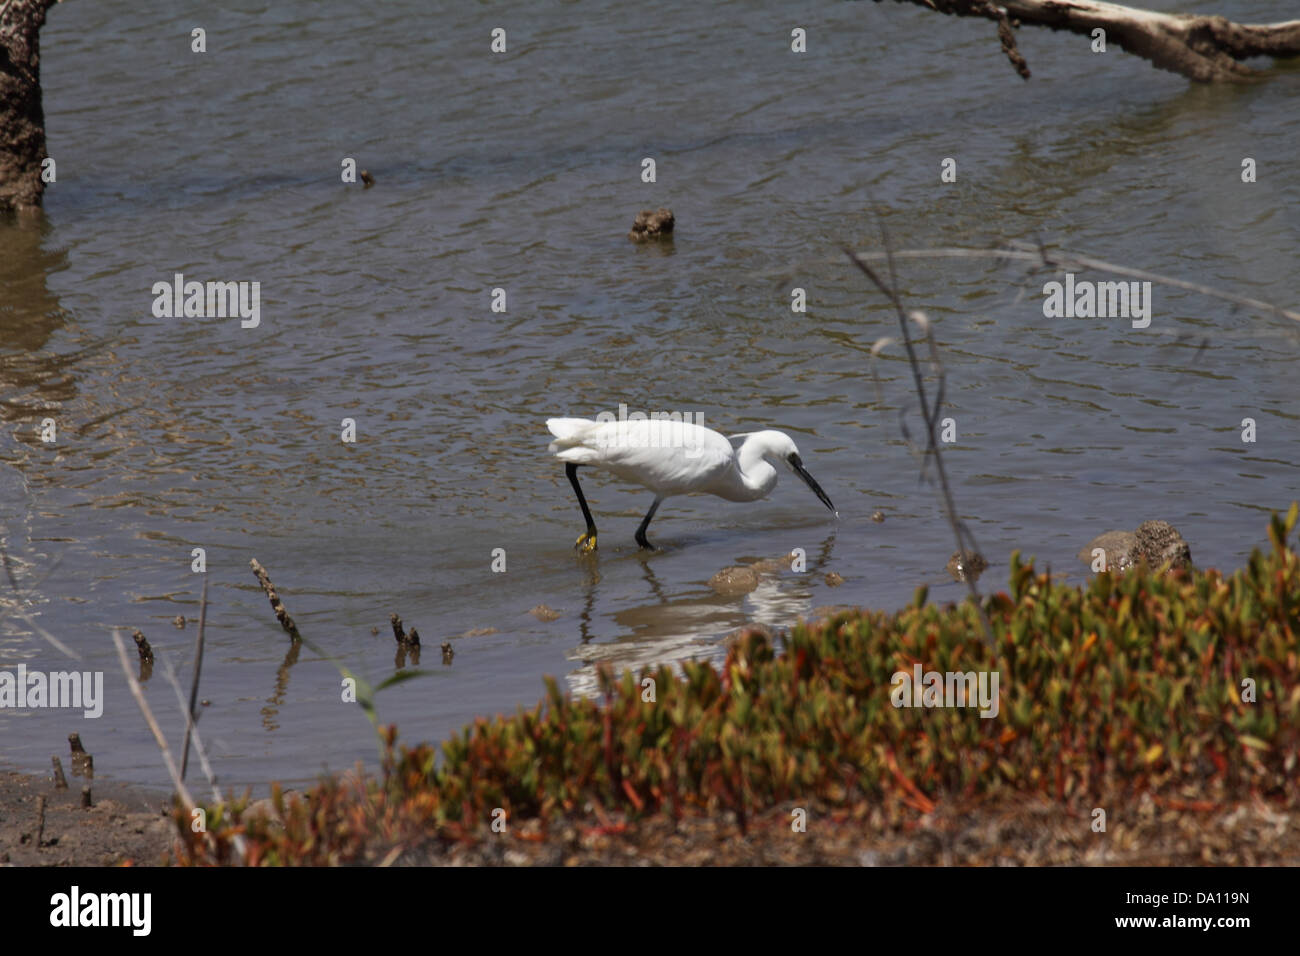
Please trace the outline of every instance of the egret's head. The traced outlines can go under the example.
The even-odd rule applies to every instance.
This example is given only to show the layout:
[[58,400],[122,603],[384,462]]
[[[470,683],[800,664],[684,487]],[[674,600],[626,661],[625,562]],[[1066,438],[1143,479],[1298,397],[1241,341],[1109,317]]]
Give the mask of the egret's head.
[[837,512],[828,496],[804,467],[796,446],[793,440],[783,432],[772,430],[756,432],[749,436],[749,440],[758,443],[762,450],[764,458],[782,460],[805,482],[827,508],[838,516]]

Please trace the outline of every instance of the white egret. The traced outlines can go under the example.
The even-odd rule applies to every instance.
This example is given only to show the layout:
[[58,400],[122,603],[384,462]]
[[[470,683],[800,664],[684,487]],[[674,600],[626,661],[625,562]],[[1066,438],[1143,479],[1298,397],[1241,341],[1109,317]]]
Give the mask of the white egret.
[[[838,517],[829,498],[803,466],[794,441],[782,431],[766,430],[728,437],[699,425],[679,421],[645,420],[596,421],[574,418],[551,418],[545,423],[555,439],[547,448],[566,464],[566,473],[578,499],[587,527],[574,546],[585,554],[597,549],[597,529],[577,478],[578,466],[596,467],[649,488],[656,496],[634,536],[640,548],[653,548],[645,536],[648,525],[665,497],[693,493],[708,493],[732,501],[753,501],[764,497],[777,485],[777,471],[770,462],[778,459],[787,464]],[[743,439],[738,448],[731,441]]]

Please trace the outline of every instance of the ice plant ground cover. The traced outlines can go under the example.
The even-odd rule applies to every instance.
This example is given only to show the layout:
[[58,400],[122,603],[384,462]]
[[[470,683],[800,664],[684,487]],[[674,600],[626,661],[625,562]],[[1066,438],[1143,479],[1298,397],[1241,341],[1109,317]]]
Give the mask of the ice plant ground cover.
[[[568,698],[549,680],[547,696],[533,710],[476,722],[441,746],[400,746],[395,727],[384,730],[387,756],[382,776],[329,778],[301,796],[273,791],[273,814],[246,817],[239,805],[207,807],[207,833],[193,832],[188,814],[178,810],[181,863],[235,862],[234,835],[245,834],[249,864],[332,864],[374,862],[439,845],[544,831],[550,820],[605,822],[615,813],[629,819],[732,813],[741,823],[790,800],[841,810],[862,822],[883,812],[891,822],[928,814],[947,801],[1045,799],[1085,830],[1096,810],[1148,797],[1160,807],[1209,812],[1244,801],[1282,811],[1300,808],[1300,557],[1294,549],[1297,504],[1285,515],[1269,520],[1269,551],[1254,550],[1246,566],[1230,574],[1139,568],[1123,574],[1102,573],[1081,586],[1065,586],[1012,555],[1008,588],[985,600],[995,642],[988,646],[971,603],[937,608],[920,588],[911,605],[895,613],[857,610],[795,628],[777,646],[756,630],[736,639],[721,670],[705,664],[604,677],[603,699]],[[897,707],[891,703],[891,677],[919,663],[926,672],[999,672],[1000,707],[997,719],[983,719],[973,707]]]

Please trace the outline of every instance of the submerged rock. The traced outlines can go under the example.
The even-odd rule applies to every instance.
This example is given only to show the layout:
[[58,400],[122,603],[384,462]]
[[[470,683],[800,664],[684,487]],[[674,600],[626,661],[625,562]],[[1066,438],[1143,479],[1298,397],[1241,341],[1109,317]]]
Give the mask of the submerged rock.
[[540,604],[526,612],[533,616],[538,620],[544,622],[550,622],[559,618],[562,615],[557,611],[544,604]]
[[628,235],[629,239],[635,242],[643,242],[661,239],[671,239],[675,223],[675,217],[671,210],[665,207],[661,207],[656,210],[642,210],[636,217],[633,225]]
[[1158,567],[1168,563],[1175,568],[1188,567],[1191,563],[1190,547],[1181,534],[1167,522],[1159,520],[1149,520],[1140,525],[1135,532],[1138,552],[1152,567]]
[[[1104,569],[1121,571],[1126,570],[1138,562],[1137,551],[1137,538],[1133,532],[1110,530],[1099,535],[1086,545],[1077,555],[1080,560],[1091,566],[1096,558],[1100,557],[1104,558]],[[1103,554],[1095,554],[1099,549]]]
[[753,567],[733,566],[724,568],[712,576],[709,580],[708,585],[719,593],[726,595],[735,595],[748,593],[756,589],[759,583],[759,574]]
[[976,581],[979,577],[988,567],[988,562],[979,552],[968,550],[953,553],[945,567],[955,581]]
[[836,587],[844,582],[843,576],[836,572],[832,571],[825,574],[825,583],[831,587]]

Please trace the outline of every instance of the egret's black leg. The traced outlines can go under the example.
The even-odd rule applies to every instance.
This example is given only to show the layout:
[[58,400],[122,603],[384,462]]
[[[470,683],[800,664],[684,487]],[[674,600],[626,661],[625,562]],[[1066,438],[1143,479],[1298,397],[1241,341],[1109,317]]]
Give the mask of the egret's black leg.
[[586,524],[586,532],[578,538],[574,547],[584,553],[588,553],[597,549],[597,530],[591,513],[580,486],[577,475],[578,464],[568,462],[566,466],[566,474],[574,490],[583,513]]
[[635,539],[639,546],[644,549],[654,549],[646,537],[646,532],[647,528],[663,499],[662,497],[656,497],[636,532]]

